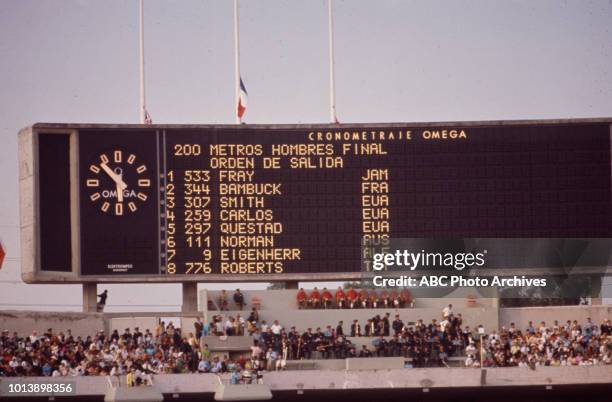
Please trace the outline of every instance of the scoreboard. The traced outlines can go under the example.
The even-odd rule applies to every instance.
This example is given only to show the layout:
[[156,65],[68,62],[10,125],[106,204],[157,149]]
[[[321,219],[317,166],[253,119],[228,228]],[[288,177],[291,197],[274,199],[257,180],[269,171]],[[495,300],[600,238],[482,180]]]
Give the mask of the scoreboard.
[[611,120],[589,120],[355,125],[205,126],[37,124],[20,132],[20,174],[22,217],[23,278],[28,282],[137,281],[240,281],[349,279],[360,277],[363,239],[494,237],[608,237],[612,236]]

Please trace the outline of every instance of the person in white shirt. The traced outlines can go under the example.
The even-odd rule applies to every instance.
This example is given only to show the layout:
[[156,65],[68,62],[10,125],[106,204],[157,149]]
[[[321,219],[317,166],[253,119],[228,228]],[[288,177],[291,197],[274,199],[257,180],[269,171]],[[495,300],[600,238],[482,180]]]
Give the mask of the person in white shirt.
[[443,318],[448,320],[452,315],[453,313],[452,309],[454,305],[450,304],[442,310],[442,312]]
[[539,328],[539,333],[542,335],[544,335],[547,330],[547,328],[545,322],[546,321],[542,321]]
[[275,320],[273,324],[270,328],[271,330],[274,335],[279,336],[283,328],[279,323],[278,320]]
[[261,358],[262,350],[257,341],[254,341],[254,345],[252,346],[251,347],[251,357],[252,359],[257,361],[258,360]]
[[439,328],[440,332],[444,332],[446,329],[446,327],[450,325],[450,323],[446,318],[439,323]]

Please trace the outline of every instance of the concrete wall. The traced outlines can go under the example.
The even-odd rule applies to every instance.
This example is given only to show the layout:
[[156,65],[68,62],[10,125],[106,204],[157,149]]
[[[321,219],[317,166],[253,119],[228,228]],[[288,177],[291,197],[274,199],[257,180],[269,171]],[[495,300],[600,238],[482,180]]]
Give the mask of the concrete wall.
[[[360,389],[393,389],[402,388],[407,389],[465,387],[481,388],[481,370],[462,368],[428,368],[424,369],[403,369],[356,371],[340,370],[319,370],[287,371],[264,373],[263,381],[273,391],[291,390]],[[612,366],[598,366],[592,367],[575,366],[571,367],[539,367],[536,371],[525,368],[507,368],[487,369],[486,386],[532,386],[555,387],[560,385],[581,384],[610,384],[612,377]],[[220,382],[215,374],[169,374],[154,376],[154,386],[164,394],[183,393],[213,393]],[[77,391],[79,395],[104,395],[109,387],[106,377],[75,377]],[[29,377],[28,381],[35,382],[38,377]],[[0,378],[0,387],[2,382],[10,380]],[[228,375],[224,375],[223,379],[227,381]]]
[[121,334],[126,327],[132,330],[137,326],[143,331],[147,329],[154,331],[158,318],[176,317],[187,334],[194,331],[193,326],[195,319],[193,315],[182,315],[178,313],[88,313],[66,312],[57,313],[49,312],[19,311],[0,311],[0,330],[6,329],[12,332],[16,331],[21,335],[29,335],[34,329],[40,333],[50,328],[57,332],[71,329],[74,336],[83,336],[94,335],[100,330],[108,332],[116,328]]
[[508,326],[513,321],[519,329],[523,330],[526,328],[529,321],[533,321],[534,325],[538,325],[541,321],[545,321],[547,325],[553,324],[554,320],[558,320],[561,325],[568,320],[576,320],[581,324],[585,323],[587,317],[590,317],[594,323],[599,324],[604,320],[612,319],[612,306],[553,306],[551,307],[506,308],[500,309],[500,326]]
[[345,359],[345,369],[350,371],[351,370],[357,371],[360,370],[377,370],[396,369],[400,369],[404,368],[405,360],[403,357],[373,357],[368,359],[360,358],[351,358]]
[[68,313],[64,312],[60,313],[46,312],[18,311],[0,311],[0,330],[6,329],[11,332],[16,331],[21,335],[28,335],[34,330],[38,331],[39,335],[51,327],[55,332],[65,331],[70,328],[74,336],[83,336],[94,335],[100,330],[107,330],[107,323],[103,314],[93,313]]

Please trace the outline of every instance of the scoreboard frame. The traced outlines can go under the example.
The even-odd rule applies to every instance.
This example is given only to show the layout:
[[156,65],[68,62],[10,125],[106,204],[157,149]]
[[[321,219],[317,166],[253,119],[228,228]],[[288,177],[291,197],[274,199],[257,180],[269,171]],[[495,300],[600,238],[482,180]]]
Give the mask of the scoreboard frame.
[[[148,131],[153,135],[166,130],[188,129],[277,130],[331,131],[376,128],[395,129],[428,128],[478,128],[515,126],[587,125],[591,124],[608,125],[612,144],[612,117],[605,118],[532,120],[390,123],[346,124],[255,125],[174,125],[108,124],[38,123],[19,131],[19,181],[20,203],[21,268],[23,282],[30,283],[146,283],[229,282],[321,281],[339,281],[360,279],[361,273],[357,266],[354,272],[283,273],[277,274],[234,274],[172,275],[163,274],[83,275],[82,270],[80,213],[81,183],[80,168],[85,161],[79,160],[79,131],[84,130],[103,130]],[[68,172],[69,178],[63,177],[64,187],[60,184],[57,188],[62,188],[71,222],[65,226],[63,235],[69,238],[69,254],[58,252],[58,261],[70,261],[66,266],[58,267],[57,271],[42,270],[41,217],[41,197],[50,196],[41,189],[41,175],[48,173],[40,170],[40,133],[59,136],[68,142],[68,152],[64,156],[63,172]],[[62,165],[57,169],[62,172]]]

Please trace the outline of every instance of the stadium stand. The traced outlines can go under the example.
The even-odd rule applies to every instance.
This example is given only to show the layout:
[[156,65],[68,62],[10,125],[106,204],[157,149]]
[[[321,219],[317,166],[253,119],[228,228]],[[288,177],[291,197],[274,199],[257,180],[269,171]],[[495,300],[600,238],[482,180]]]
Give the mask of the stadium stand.
[[[185,333],[171,324],[159,323],[154,331],[126,328],[121,334],[116,330],[107,335],[102,331],[87,337],[73,336],[70,331],[57,333],[50,329],[41,334],[33,331],[29,336],[3,330],[0,336],[0,376],[125,376],[129,385],[151,384],[153,375],[165,373],[241,373],[238,381],[251,381],[258,372],[288,369],[288,361],[305,359],[304,366],[312,359],[348,359],[374,357],[401,357],[412,367],[449,366],[450,359],[463,360],[466,367],[480,367],[481,358],[485,367],[591,366],[612,364],[612,324],[609,319],[598,325],[589,319],[583,323],[576,321],[530,324],[522,330],[513,325],[481,336],[478,332],[463,326],[459,313],[447,315],[442,320],[433,319],[428,323],[418,319],[416,323],[404,323],[397,315],[393,321],[389,315],[372,317],[364,326],[371,325],[377,336],[368,344],[363,342],[359,348],[353,341],[366,334],[359,322],[353,322],[351,329],[345,329],[343,322],[334,327],[329,325],[301,330],[294,328],[287,330],[276,320],[270,325],[263,321],[253,323],[256,329],[250,337],[221,335],[218,339],[245,338],[252,342],[248,354],[240,353],[231,360],[226,354],[213,353],[206,341],[208,337],[205,330],[199,341],[193,333]],[[242,345],[237,345],[235,349],[242,353]],[[351,331],[351,337],[345,335],[345,331]]]

